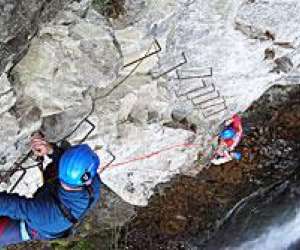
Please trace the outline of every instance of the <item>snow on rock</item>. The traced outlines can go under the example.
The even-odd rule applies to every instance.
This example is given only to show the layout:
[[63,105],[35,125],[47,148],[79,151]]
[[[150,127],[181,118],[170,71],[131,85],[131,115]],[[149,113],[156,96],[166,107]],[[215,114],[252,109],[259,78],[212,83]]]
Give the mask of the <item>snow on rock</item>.
[[[55,141],[72,131],[75,125],[89,113],[92,107],[92,100],[96,98],[94,113],[88,118],[96,125],[96,129],[87,141],[99,154],[102,160],[101,169],[105,166],[112,157],[107,153],[107,148],[117,157],[113,165],[101,173],[102,181],[126,201],[136,205],[146,205],[148,200],[157,184],[168,181],[176,174],[195,174],[203,167],[211,152],[211,144],[220,124],[232,114],[245,109],[275,83],[287,84],[291,78],[295,84],[300,57],[298,39],[300,33],[299,18],[300,4],[297,0],[281,1],[249,1],[201,0],[159,1],[127,0],[124,7],[129,10],[116,20],[107,20],[90,7],[89,1],[73,4],[69,10],[61,11],[53,22],[43,26],[37,37],[33,39],[28,53],[13,70],[13,85],[17,99],[16,110],[36,110],[36,124],[42,123],[41,127],[49,139]],[[158,49],[155,39],[159,42],[161,48],[160,52],[142,61],[123,67],[129,63]],[[71,139],[73,143],[79,142],[88,128],[85,123]],[[176,70],[169,70],[180,63],[183,64]],[[201,78],[198,76],[210,75],[210,67],[214,75]],[[195,168],[196,161],[200,156],[201,163]],[[187,147],[181,144],[194,144]],[[33,124],[27,131],[33,129]]]

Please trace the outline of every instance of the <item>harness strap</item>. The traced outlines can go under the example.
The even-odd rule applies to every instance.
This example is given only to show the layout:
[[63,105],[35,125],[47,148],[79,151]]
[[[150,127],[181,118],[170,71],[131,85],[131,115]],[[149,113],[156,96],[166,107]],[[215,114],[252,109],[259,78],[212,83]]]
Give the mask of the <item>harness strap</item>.
[[[70,209],[65,206],[60,200],[57,194],[57,191],[52,189],[51,188],[51,193],[54,200],[61,212],[67,220],[68,220],[74,225],[72,226],[77,226],[80,222],[72,213]],[[88,205],[82,214],[83,216],[90,207],[94,200],[93,190],[92,186],[84,186],[87,191],[89,196],[89,200]]]
[[94,195],[94,191],[92,186],[90,184],[89,186],[85,186],[86,191],[87,190],[89,197],[89,202],[87,207],[85,211],[85,212],[89,209],[91,205],[94,201],[95,200]]
[[71,213],[70,209],[67,208],[60,200],[57,195],[57,193],[52,193],[52,197],[54,198],[55,202],[57,205],[59,209],[66,219],[68,220],[74,225],[78,223],[78,219]]

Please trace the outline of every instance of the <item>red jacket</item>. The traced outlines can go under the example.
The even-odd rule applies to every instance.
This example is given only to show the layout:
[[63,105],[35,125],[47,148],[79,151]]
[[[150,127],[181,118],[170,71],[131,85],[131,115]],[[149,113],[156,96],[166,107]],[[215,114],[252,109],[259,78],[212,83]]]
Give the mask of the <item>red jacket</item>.
[[236,133],[235,137],[231,139],[228,139],[224,140],[224,141],[228,147],[233,149],[238,144],[241,139],[243,130],[242,129],[242,122],[240,117],[236,114],[231,118],[232,121],[230,125],[227,127],[229,127],[233,128]]

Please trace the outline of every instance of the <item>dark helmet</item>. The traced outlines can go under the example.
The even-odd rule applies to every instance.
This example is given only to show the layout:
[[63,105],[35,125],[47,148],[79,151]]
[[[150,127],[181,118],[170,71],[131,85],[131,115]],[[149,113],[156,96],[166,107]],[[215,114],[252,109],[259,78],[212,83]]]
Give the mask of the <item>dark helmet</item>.
[[94,178],[97,174],[97,170],[100,164],[100,160],[96,153],[86,144],[82,144],[80,145],[74,146],[67,150],[62,156],[59,162],[59,180],[63,183],[71,187],[76,187],[84,185],[88,181]]

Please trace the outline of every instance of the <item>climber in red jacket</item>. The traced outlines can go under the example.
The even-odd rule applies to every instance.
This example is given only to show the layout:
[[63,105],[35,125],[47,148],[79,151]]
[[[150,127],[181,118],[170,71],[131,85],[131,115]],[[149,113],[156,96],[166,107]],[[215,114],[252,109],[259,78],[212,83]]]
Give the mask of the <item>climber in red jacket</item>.
[[236,113],[233,117],[225,122],[225,127],[220,134],[219,137],[218,147],[211,162],[215,165],[219,165],[225,163],[234,159],[239,160],[241,160],[242,156],[240,152],[234,152],[235,147],[238,145],[241,140],[243,132],[242,123],[241,119]]

